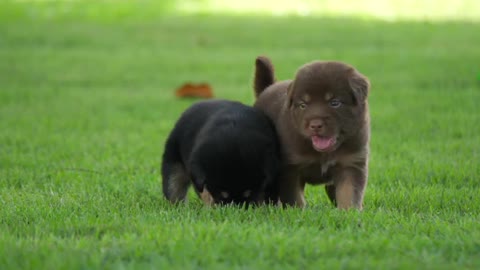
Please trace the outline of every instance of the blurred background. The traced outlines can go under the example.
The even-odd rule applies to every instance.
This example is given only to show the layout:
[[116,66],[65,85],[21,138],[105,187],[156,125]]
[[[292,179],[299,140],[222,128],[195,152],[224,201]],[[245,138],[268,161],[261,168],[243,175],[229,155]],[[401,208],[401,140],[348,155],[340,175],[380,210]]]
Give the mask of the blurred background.
[[466,20],[479,21],[480,3],[474,0],[444,1],[427,0],[423,1],[407,0],[366,0],[362,1],[346,0],[342,1],[326,0],[300,0],[296,1],[282,0],[270,0],[260,1],[246,0],[242,1],[222,0],[164,0],[160,1],[148,0],[101,0],[97,1],[89,0],[3,0],[1,16],[18,16],[22,14],[31,17],[39,16],[52,17],[75,14],[91,17],[107,19],[112,18],[119,18],[135,14],[142,17],[147,16],[156,16],[160,14],[217,14],[283,16],[295,15],[300,16],[352,16],[362,18],[374,18],[388,21],[409,20],[431,20],[435,21],[444,20]]

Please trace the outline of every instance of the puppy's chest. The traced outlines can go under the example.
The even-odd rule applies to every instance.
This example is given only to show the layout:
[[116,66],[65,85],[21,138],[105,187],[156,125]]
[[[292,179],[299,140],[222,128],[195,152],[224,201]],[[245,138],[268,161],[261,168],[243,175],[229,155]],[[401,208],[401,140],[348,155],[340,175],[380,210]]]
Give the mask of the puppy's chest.
[[303,181],[310,184],[329,184],[332,180],[331,169],[338,163],[334,160],[328,160],[326,161],[299,165],[297,168],[299,174]]

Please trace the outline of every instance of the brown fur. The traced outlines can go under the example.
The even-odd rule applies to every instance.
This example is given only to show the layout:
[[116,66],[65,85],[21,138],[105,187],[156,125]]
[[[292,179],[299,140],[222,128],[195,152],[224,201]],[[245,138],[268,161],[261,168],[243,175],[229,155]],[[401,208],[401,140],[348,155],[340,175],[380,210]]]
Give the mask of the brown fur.
[[282,143],[284,166],[279,188],[281,203],[301,207],[305,206],[304,190],[305,184],[324,184],[329,199],[340,209],[356,208],[362,209],[365,188],[367,184],[370,126],[367,97],[370,87],[368,79],[351,66],[340,62],[329,62],[315,61],[302,66],[297,72],[294,80],[275,82],[273,66],[267,57],[257,57],[254,88],[257,99],[254,106],[263,110],[274,122]]
[[[274,74],[274,68],[273,66],[267,57],[259,56],[256,60],[255,80],[254,81],[255,96],[258,97],[259,94],[266,88],[271,85],[275,81]],[[259,89],[258,91],[256,90]]]
[[202,201],[208,206],[212,206],[214,204],[214,200],[212,196],[208,190],[206,189],[208,188],[204,188],[204,189],[199,195]]

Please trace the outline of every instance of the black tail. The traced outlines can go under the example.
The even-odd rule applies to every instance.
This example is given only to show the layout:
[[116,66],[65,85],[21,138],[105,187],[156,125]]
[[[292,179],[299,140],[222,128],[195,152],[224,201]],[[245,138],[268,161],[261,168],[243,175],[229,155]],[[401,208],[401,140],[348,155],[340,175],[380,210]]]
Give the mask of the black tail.
[[254,85],[255,97],[258,97],[268,86],[272,85],[275,81],[273,64],[271,63],[270,59],[264,56],[260,56],[256,58],[255,66],[256,65],[254,81]]

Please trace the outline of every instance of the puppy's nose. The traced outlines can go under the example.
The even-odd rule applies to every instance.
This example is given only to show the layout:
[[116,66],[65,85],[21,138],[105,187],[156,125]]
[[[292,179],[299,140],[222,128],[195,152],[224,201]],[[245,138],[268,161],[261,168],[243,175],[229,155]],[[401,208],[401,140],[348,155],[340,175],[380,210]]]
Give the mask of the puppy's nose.
[[313,131],[317,131],[321,129],[324,125],[324,121],[319,119],[313,119],[315,120],[311,120],[309,124],[309,129]]

